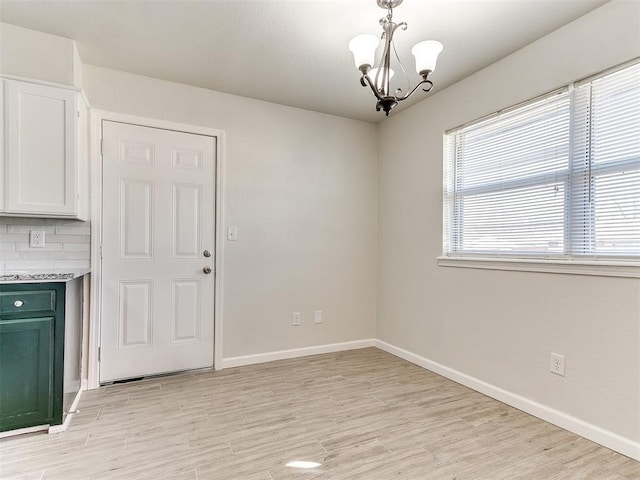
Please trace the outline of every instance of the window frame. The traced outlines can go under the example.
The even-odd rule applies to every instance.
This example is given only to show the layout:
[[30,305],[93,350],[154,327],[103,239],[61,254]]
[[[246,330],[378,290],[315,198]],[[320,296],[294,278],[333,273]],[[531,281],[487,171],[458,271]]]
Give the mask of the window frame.
[[[576,165],[573,160],[574,148],[574,90],[597,79],[640,63],[640,59],[635,59],[534,98],[509,107],[447,131],[443,134],[443,233],[443,254],[437,257],[437,265],[445,267],[478,268],[496,270],[504,270],[640,278],[640,256],[600,255],[593,253],[575,254],[575,241],[571,237],[575,228],[572,216],[576,213],[573,196],[578,188],[570,186],[580,174],[584,175],[587,170],[591,185],[598,176],[623,172],[633,165],[633,170],[640,171],[637,158],[627,158],[599,164],[587,163],[576,172]],[[455,224],[454,209],[458,206],[454,200],[457,163],[455,153],[451,150],[456,148],[455,136],[462,130],[488,121],[493,118],[567,92],[570,100],[569,159],[565,168],[554,173],[554,178],[565,185],[564,223],[564,253],[547,254],[535,253],[500,253],[495,251],[484,253],[452,252],[452,240],[459,245],[459,239],[454,241],[454,236],[460,235],[461,223]],[[534,173],[529,176],[508,181],[511,188],[533,186],[548,183],[549,173]],[[496,181],[483,185],[469,187],[464,193],[471,191],[475,194],[505,191],[509,189],[499,188]],[[591,228],[578,245],[584,245],[595,240],[595,228]],[[596,210],[580,201],[581,209]]]

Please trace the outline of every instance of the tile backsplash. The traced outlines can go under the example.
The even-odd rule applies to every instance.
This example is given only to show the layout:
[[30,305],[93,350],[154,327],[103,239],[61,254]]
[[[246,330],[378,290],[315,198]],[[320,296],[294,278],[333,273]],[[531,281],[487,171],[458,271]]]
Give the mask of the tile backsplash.
[[[30,271],[50,269],[73,269],[90,268],[90,222],[61,219],[53,219],[10,217],[0,217],[0,271],[26,270]],[[30,230],[45,231],[45,247],[30,247]]]

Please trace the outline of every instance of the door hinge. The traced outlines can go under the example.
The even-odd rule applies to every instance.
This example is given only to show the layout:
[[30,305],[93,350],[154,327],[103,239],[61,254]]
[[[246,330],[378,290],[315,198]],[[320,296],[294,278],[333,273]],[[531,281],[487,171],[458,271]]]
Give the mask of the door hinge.
[[100,244],[99,249],[99,253],[101,260],[103,257],[103,246],[104,245]]
[[98,347],[98,362],[102,361],[101,360],[101,347]]
[[77,118],[80,118],[80,111],[77,111]]
[[100,155],[103,156],[103,141],[101,138],[100,143]]

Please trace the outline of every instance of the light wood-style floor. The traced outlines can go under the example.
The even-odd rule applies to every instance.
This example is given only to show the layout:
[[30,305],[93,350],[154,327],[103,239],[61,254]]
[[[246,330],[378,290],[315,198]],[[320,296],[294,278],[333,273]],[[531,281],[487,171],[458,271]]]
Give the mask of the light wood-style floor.
[[[221,371],[201,371],[100,388],[83,394],[79,412],[66,432],[55,435],[37,434],[0,440],[0,479],[162,479],[215,480],[342,479],[386,480],[390,479],[507,480],[617,480],[640,479],[640,463],[535,418],[379,350],[367,349],[270,363]],[[285,466],[292,460],[314,461],[322,465],[308,471]]]

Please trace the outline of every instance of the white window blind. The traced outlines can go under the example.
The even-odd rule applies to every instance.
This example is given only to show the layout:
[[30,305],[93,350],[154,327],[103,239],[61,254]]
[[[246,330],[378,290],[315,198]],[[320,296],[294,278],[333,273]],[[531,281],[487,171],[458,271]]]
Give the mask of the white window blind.
[[577,257],[596,259],[603,257],[640,257],[640,63],[570,87],[450,132],[446,137],[444,201],[444,254],[451,256]]
[[573,115],[574,119],[574,147],[573,166],[575,182],[574,188],[572,230],[585,233],[573,235],[573,253],[583,255],[610,255],[627,256],[640,255],[640,64],[576,86],[574,93]]

